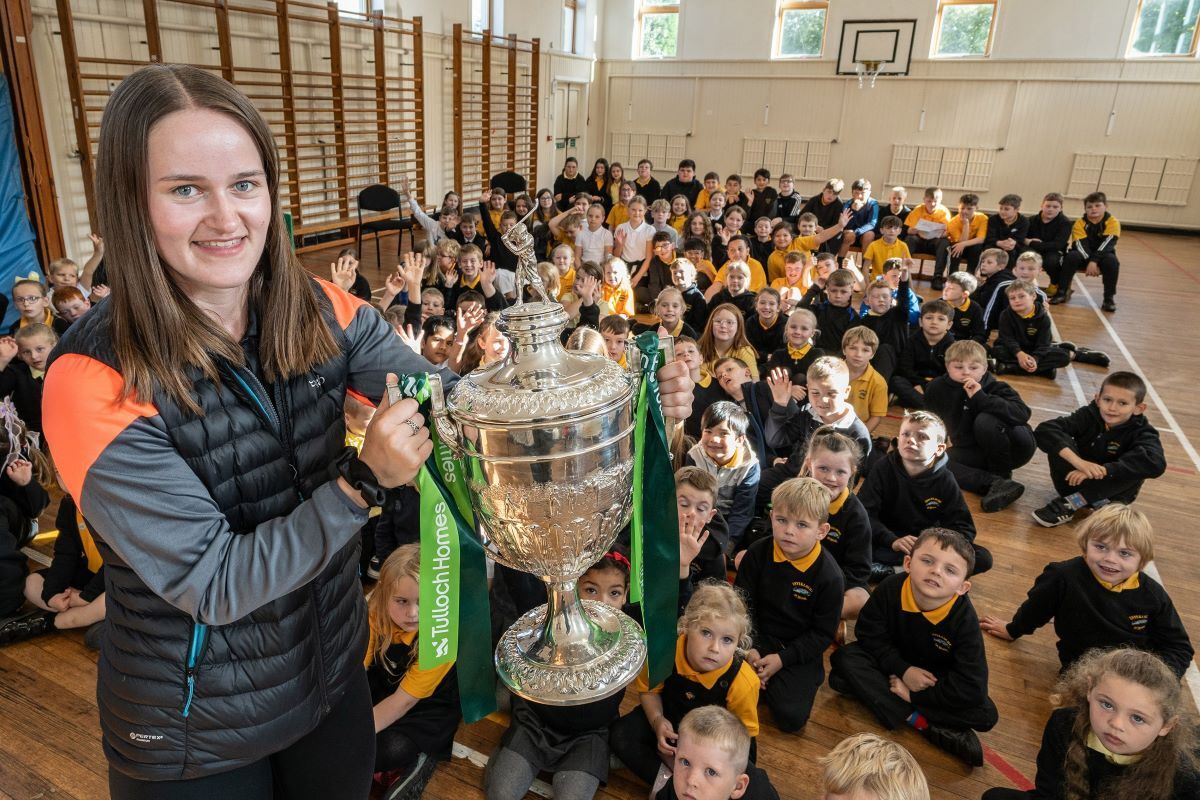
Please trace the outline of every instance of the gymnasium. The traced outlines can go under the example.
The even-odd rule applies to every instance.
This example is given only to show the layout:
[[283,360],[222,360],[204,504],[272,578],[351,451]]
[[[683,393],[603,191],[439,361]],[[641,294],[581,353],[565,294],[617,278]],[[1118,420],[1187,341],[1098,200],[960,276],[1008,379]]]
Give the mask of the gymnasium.
[[[340,411],[301,445],[357,448],[319,481],[298,471],[284,424],[298,495],[256,523],[258,497],[205,496],[213,516],[195,525],[220,538],[246,521],[238,547],[261,535],[269,543],[272,518],[295,518],[318,495],[304,480],[389,497],[360,534],[324,532],[310,555],[264,544],[258,555],[271,562],[245,572],[217,567],[205,592],[191,590],[201,565],[235,556],[178,539],[205,506],[162,477],[133,472],[157,433],[181,443],[195,431],[164,412],[174,389],[140,404],[120,393],[118,363],[133,350],[153,370],[187,367],[186,382],[214,377],[172,343],[179,330],[221,329],[179,320],[204,306],[167,287],[174,272],[156,226],[154,200],[114,201],[114,165],[101,163],[121,85],[148,65],[185,65],[233,84],[265,123],[278,155],[264,263],[302,265],[333,336],[328,347],[389,325],[415,356],[438,364],[445,376],[514,361],[497,321],[527,286],[504,236],[517,219],[530,228],[538,274],[597,352],[626,366],[626,344],[640,331],[667,333],[662,290],[690,311],[693,295],[672,288],[677,257],[690,265],[707,305],[687,342],[705,363],[692,371],[709,406],[749,421],[742,434],[764,473],[805,450],[773,436],[773,420],[811,414],[824,423],[796,374],[791,401],[772,394],[772,350],[842,356],[840,333],[833,345],[784,339],[788,312],[809,307],[822,324],[834,314],[826,293],[850,260],[851,326],[866,318],[869,286],[890,280],[915,295],[889,373],[924,405],[922,354],[903,351],[923,335],[925,317],[955,308],[938,300],[954,274],[969,273],[969,291],[988,282],[978,265],[1000,251],[1010,271],[1023,251],[1038,253],[1028,316],[1007,307],[1023,278],[985,295],[999,304],[979,340],[995,376],[1026,406],[1037,449],[1011,470],[992,469],[995,495],[1009,492],[998,511],[962,481],[961,495],[973,519],[973,543],[995,563],[970,580],[968,598],[978,618],[1012,620],[1045,568],[1081,556],[1075,533],[1092,515],[1124,501],[1153,528],[1153,559],[1140,567],[1142,585],[1160,585],[1192,643],[1200,635],[1200,576],[1190,534],[1200,496],[1200,415],[1190,381],[1200,373],[1200,2],[1196,0],[7,0],[0,6],[0,258],[7,336],[0,337],[0,405],[10,456],[0,477],[0,798],[194,797],[153,791],[161,779],[175,786],[238,766],[237,723],[223,740],[225,767],[206,771],[191,759],[221,760],[204,746],[187,744],[190,727],[213,719],[205,707],[205,652],[258,697],[277,688],[220,628],[265,624],[259,610],[313,587],[313,597],[340,563],[354,581],[336,623],[379,635],[369,598],[393,559],[372,558],[380,516],[393,526],[394,546],[428,540],[418,460],[397,487],[367,465],[372,424],[338,435]],[[869,732],[901,745],[923,772],[931,798],[980,798],[989,789],[1033,791],[1062,666],[1055,627],[1008,640],[981,632],[988,693],[999,721],[978,732],[982,766],[938,746],[919,724],[888,728],[854,692],[830,687],[831,655],[855,644],[856,620],[847,619],[815,664],[823,679],[805,723],[784,732],[769,709],[764,676],[753,761],[782,800],[886,797],[828,786],[825,759],[844,738]],[[1116,474],[1074,452],[1067,459],[1040,427],[1097,402],[1117,372],[1145,388],[1136,412],[1154,429],[1165,462],[1110,498],[1067,492],[1054,466],[1080,459],[1106,479]],[[376,764],[369,796],[471,800],[496,794],[487,764],[511,744],[515,713],[499,690],[499,706],[476,721],[460,721],[443,753],[414,738],[418,766]],[[143,734],[123,731],[117,699],[139,676],[121,670],[136,603],[114,616],[117,603],[157,594],[143,642],[180,650],[179,682],[163,692],[185,693],[181,763],[155,753],[145,767],[133,755]],[[83,340],[89,314],[142,313],[112,294],[139,285],[122,276],[113,251],[157,268],[163,297],[175,297],[184,316],[156,312],[147,300],[141,340],[112,332],[118,358]],[[105,582],[62,588],[61,608],[30,595],[30,576],[49,582],[65,525],[75,529],[80,570],[105,562]],[[850,491],[887,457],[916,405],[901,402],[890,379],[886,413],[867,428],[879,459],[864,457]],[[655,792],[615,757],[595,797],[625,800],[683,796],[665,765]],[[204,427],[201,444],[230,455],[179,458],[214,486],[226,485],[195,464],[209,459],[236,471],[241,492],[250,435]],[[1037,358],[1061,358],[1047,369],[1028,367],[1003,320],[1040,319],[1050,328]],[[863,237],[882,243],[880,224],[897,214],[902,224],[903,263],[872,265]],[[364,397],[347,376],[328,380],[348,424],[381,399]],[[267,340],[269,315],[252,305],[242,334],[227,341],[231,353]],[[515,581],[501,600],[492,597],[494,638],[524,610]],[[1182,718],[1194,729],[1200,690],[1194,659],[1181,671]],[[672,465],[714,463],[695,408],[694,435]],[[159,521],[159,533],[105,543],[105,523]],[[758,324],[779,327],[757,364],[737,349]],[[575,796],[533,766],[529,797]],[[737,315],[740,340],[712,332],[718,302]],[[762,491],[745,541],[773,535]],[[261,576],[261,604],[222,601],[221,582],[234,597]],[[630,581],[642,567],[640,532],[632,552],[615,552]],[[1028,234],[1064,217],[1059,249]],[[12,471],[43,450],[61,472]],[[622,715],[642,713],[645,701],[632,683],[619,706]],[[274,727],[287,746],[287,725],[246,715],[245,731]],[[733,291],[730,264],[745,260],[750,287]],[[875,560],[870,590],[903,570]],[[802,251],[803,283],[785,271],[785,255]],[[193,633],[191,654],[170,637],[206,628],[210,649]],[[113,234],[118,209],[149,219]],[[653,189],[640,227],[628,221],[637,198]],[[747,381],[718,376],[741,353]],[[734,583],[733,541],[717,570]],[[249,357],[246,372],[262,377],[276,367]],[[154,161],[120,173],[144,184]],[[120,510],[119,491],[152,497]],[[275,797],[311,797],[287,792],[274,761]],[[805,237],[801,206],[822,217]],[[97,420],[70,425],[54,418],[66,411]],[[831,251],[833,272],[818,272],[817,253]],[[726,228],[730,209],[741,207],[745,224]],[[309,722],[314,728],[339,702],[326,702]],[[57,626],[53,615],[79,614],[83,622]],[[314,598],[312,626],[330,625]],[[417,784],[399,786],[406,770],[423,771]],[[1177,798],[1200,777],[1175,780]],[[868,507],[879,545],[877,519],[888,510]],[[100,405],[99,395],[113,391],[113,407]],[[660,501],[671,487],[646,487]]]

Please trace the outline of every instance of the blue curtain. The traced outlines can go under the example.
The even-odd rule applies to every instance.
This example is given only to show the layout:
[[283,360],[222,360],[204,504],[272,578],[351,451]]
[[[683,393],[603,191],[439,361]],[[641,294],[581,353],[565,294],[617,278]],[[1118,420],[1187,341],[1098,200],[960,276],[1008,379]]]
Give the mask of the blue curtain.
[[0,73],[0,290],[9,300],[8,310],[0,324],[5,331],[18,317],[17,311],[11,301],[11,289],[16,275],[27,276],[32,272],[43,275],[34,244],[35,235],[27,214],[15,126],[10,94],[6,77]]

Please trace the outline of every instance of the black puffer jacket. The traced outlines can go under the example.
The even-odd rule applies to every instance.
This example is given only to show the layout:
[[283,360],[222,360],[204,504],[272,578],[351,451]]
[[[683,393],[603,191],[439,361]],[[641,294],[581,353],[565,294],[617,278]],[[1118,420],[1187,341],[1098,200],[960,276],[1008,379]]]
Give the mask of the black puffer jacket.
[[116,770],[142,780],[188,779],[237,768],[284,748],[316,727],[361,670],[367,638],[363,597],[357,581],[359,529],[368,517],[330,481],[329,467],[344,444],[343,400],[349,388],[377,401],[387,373],[434,369],[405,348],[376,311],[324,281],[312,287],[343,352],[305,375],[269,386],[262,382],[255,320],[242,343],[247,366],[223,365],[220,386],[194,374],[194,396],[206,413],[196,418],[159,393],[150,404],[120,397],[122,384],[112,352],[109,308],[105,303],[72,328],[55,353],[47,375],[44,402],[45,431],[66,484],[90,523],[106,565],[107,631],[99,662],[98,699],[106,753]]

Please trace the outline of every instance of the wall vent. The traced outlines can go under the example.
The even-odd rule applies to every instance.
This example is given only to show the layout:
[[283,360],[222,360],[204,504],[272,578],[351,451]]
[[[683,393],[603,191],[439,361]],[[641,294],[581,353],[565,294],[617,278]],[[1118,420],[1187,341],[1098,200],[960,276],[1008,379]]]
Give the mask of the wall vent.
[[1104,192],[1110,201],[1121,201],[1173,206],[1186,206],[1199,159],[1148,156],[1106,155],[1076,153],[1067,192],[1068,197],[1081,198],[1094,191]]
[[784,173],[792,174],[796,180],[819,181],[823,182],[828,179],[831,145],[830,141],[770,139],[756,139],[746,138],[743,144],[743,159],[741,169],[744,181],[749,183],[749,178],[755,170],[762,168],[769,170],[775,178]]
[[[612,132],[610,136],[609,160],[623,164],[626,179],[631,180],[636,176],[636,163],[643,158],[649,159],[654,165],[655,171],[675,173],[678,162],[686,157],[685,150],[687,137],[685,133],[656,133]],[[580,166],[585,174],[590,173],[590,167]]]
[[894,145],[888,182],[893,185],[903,185],[911,188],[916,187],[937,186],[943,189],[982,192],[990,190],[995,150],[990,149],[955,147],[940,147],[909,145]]

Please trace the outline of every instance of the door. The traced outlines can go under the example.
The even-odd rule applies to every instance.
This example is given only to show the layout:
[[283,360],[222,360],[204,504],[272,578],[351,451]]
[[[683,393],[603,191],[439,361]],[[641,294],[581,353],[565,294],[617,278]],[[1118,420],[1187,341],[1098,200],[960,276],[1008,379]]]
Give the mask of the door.
[[[555,84],[554,99],[554,119],[553,124],[555,151],[556,172],[561,169],[562,162],[569,156],[578,156],[583,128],[583,84],[559,82]],[[581,170],[586,173],[581,164]]]

